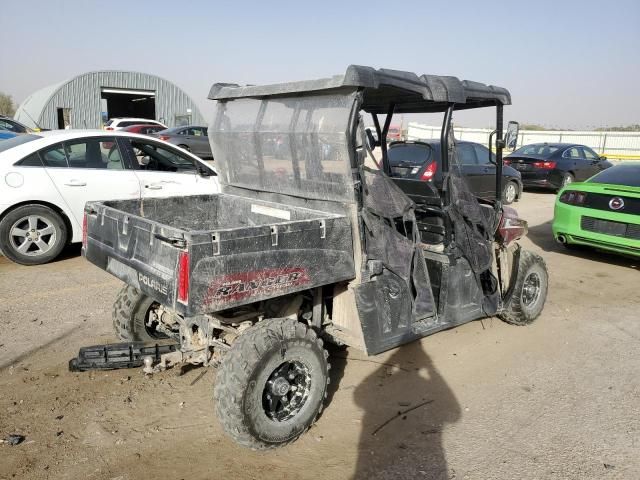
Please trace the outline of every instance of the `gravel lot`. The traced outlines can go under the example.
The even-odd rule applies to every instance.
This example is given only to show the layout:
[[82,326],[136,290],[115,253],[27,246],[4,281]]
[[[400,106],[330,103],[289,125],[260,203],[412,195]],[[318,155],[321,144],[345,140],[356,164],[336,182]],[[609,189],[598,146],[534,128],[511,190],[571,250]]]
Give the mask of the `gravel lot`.
[[[595,252],[569,252],[553,242],[550,228],[554,195],[528,192],[516,207],[530,223],[530,235],[521,243],[543,255],[550,271],[549,300],[541,318],[532,327],[511,327],[496,319],[474,322],[375,357],[366,357],[352,349],[333,351],[331,401],[316,425],[303,438],[286,448],[260,454],[237,447],[223,434],[213,414],[211,385],[216,371],[210,370],[197,382],[201,370],[171,370],[146,379],[139,370],[71,374],[66,363],[84,345],[111,342],[111,304],[121,283],[78,257],[79,248],[70,248],[62,260],[39,267],[21,267],[0,259],[0,439],[17,432],[27,438],[18,446],[0,445],[0,479],[112,479],[315,478],[598,479],[640,479],[640,330],[639,261]],[[381,427],[388,419],[417,406]]]

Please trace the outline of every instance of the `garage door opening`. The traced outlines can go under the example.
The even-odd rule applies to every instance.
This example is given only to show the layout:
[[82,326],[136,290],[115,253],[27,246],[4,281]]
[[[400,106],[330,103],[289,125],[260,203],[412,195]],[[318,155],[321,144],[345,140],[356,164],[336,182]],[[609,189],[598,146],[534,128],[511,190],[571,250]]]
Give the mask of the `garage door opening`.
[[101,95],[103,107],[101,111],[106,111],[108,119],[120,117],[130,117],[143,118],[156,120],[155,99],[155,91],[102,88]]

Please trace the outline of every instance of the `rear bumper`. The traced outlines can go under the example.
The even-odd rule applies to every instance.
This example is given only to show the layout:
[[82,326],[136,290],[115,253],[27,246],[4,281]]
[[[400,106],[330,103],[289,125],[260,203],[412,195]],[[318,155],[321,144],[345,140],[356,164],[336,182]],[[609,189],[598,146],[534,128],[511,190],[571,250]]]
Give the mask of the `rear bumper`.
[[615,213],[588,208],[581,208],[560,203],[556,201],[554,217],[552,228],[554,237],[557,241],[560,235],[564,236],[567,243],[591,246],[597,248],[613,252],[636,256],[640,256],[640,240],[602,233],[584,230],[581,227],[581,220],[583,216],[614,222],[621,222],[640,226],[640,216],[634,215]]
[[533,187],[554,189],[558,189],[561,187],[563,174],[555,170],[550,171],[521,172],[521,180],[524,187]]

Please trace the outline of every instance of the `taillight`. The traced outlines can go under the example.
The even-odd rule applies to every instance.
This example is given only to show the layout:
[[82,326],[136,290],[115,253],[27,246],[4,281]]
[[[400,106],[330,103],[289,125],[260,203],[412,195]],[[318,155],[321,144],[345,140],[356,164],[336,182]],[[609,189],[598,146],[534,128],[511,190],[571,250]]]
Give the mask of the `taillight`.
[[112,127],[107,126],[106,128],[105,126],[105,130],[109,131],[113,131],[115,129]]
[[420,178],[421,180],[426,181],[432,180],[436,172],[437,168],[437,164],[434,160],[434,162],[431,162],[423,173]]
[[510,207],[504,206],[503,209],[502,214],[498,228],[498,234],[504,244],[507,245],[514,241],[519,239],[525,235],[528,230],[528,226],[527,222],[519,218],[516,210]]
[[178,301],[186,305],[188,301],[189,289],[189,270],[190,266],[189,257],[189,253],[185,251],[181,251],[179,255],[178,264]]
[[534,162],[533,165],[535,168],[546,169],[551,170],[549,169],[553,169],[557,166],[555,161],[537,161],[539,162]]
[[82,227],[82,244],[84,249],[86,249],[87,243],[88,234],[87,231],[87,213],[84,213]]
[[503,159],[503,164],[508,166],[511,165],[511,160],[507,159]]
[[170,137],[165,135],[161,135],[160,137],[159,135],[159,139],[165,141],[167,141]]
[[584,192],[569,190],[562,192],[559,198],[559,201],[566,204],[575,205],[581,205],[585,203],[586,197],[586,193]]

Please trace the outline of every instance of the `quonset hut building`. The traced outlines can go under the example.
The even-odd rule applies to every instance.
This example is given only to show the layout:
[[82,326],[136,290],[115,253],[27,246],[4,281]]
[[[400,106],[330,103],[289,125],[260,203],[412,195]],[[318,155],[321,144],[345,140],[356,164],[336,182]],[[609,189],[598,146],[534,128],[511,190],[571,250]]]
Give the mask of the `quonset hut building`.
[[101,128],[108,119],[118,117],[137,117],[157,120],[170,127],[191,124],[204,125],[204,120],[194,101],[182,90],[172,83],[157,76],[143,73],[122,71],[96,71],[82,74],[63,82],[43,88],[30,95],[17,109],[15,119],[33,128],[53,129],[76,128],[86,129]]

